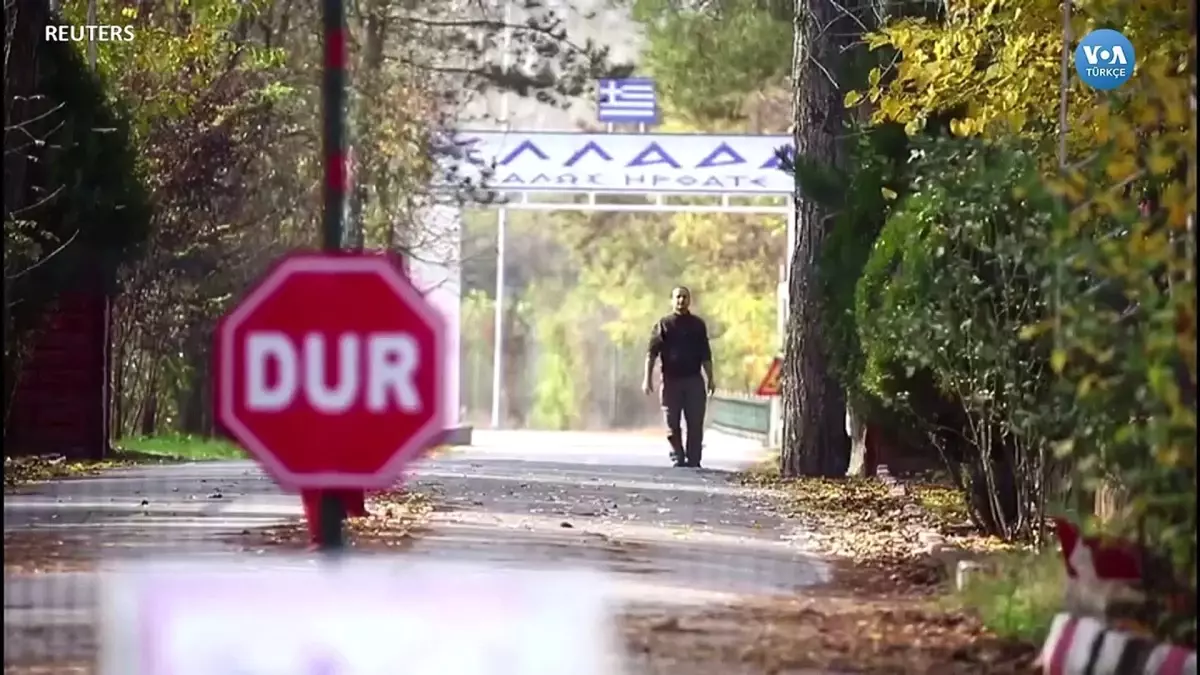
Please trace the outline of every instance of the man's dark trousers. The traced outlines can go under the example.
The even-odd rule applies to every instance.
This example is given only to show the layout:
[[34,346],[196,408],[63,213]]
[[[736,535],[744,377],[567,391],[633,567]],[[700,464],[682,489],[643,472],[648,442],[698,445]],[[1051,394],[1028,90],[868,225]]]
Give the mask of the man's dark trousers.
[[[702,377],[698,374],[692,376],[668,378],[664,377],[661,390],[661,401],[668,430],[668,439],[671,446],[672,458],[675,463],[699,466],[701,459],[705,417],[707,404],[707,387]],[[681,421],[686,422],[686,437],[682,434]]]

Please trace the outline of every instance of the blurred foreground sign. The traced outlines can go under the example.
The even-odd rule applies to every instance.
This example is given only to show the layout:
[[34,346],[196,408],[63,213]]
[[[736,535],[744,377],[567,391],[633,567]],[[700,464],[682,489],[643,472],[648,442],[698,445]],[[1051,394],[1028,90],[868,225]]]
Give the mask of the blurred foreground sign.
[[506,570],[455,564],[408,564],[380,559],[348,559],[333,567],[299,559],[270,562],[258,558],[252,567],[237,563],[131,563],[111,569],[102,583],[101,675],[321,675],[614,675],[621,672],[605,581],[598,573],[570,570]]
[[406,466],[438,442],[445,429],[445,330],[439,314],[401,272],[395,260],[379,255],[293,252],[278,260],[272,268],[222,320],[214,342],[217,366],[213,370],[216,414],[220,423],[284,488],[389,488],[400,479]]

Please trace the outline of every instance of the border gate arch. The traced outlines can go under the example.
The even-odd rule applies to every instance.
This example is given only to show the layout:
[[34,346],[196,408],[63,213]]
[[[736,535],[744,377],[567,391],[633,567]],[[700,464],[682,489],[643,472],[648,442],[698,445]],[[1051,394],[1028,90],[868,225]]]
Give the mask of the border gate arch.
[[[778,150],[791,148],[794,140],[788,135],[510,131],[498,130],[458,130],[454,135],[445,154],[451,157],[447,172],[458,181],[467,181],[501,197],[497,200],[498,254],[495,297],[496,326],[492,380],[491,427],[500,428],[503,361],[503,314],[506,293],[504,273],[507,210],[661,213],[715,213],[777,215],[787,218],[787,252],[795,247],[794,180],[779,168]],[[778,291],[778,333],[782,338],[786,307],[787,256]],[[781,415],[775,398],[771,408],[772,427],[765,440],[772,441],[777,434]],[[614,197],[645,196],[647,203],[616,202]]]

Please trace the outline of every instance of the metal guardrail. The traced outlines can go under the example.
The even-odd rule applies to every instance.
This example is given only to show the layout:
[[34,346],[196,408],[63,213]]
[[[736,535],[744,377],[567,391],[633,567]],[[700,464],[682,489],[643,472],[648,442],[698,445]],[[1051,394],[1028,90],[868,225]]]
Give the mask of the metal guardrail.
[[741,394],[730,392],[717,392],[710,402],[710,428],[725,433],[760,439],[766,442],[770,432],[771,424],[770,418],[771,412],[770,398],[748,394]]

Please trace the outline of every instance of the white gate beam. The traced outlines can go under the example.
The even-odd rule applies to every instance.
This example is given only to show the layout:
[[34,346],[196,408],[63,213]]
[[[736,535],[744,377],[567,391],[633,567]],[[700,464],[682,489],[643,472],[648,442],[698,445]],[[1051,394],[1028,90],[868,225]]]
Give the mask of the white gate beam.
[[662,203],[627,204],[598,202],[594,204],[590,203],[540,202],[518,202],[506,204],[505,208],[512,210],[554,211],[635,212],[680,213],[715,213],[738,214],[785,215],[789,213],[789,208],[785,206],[762,206],[709,204],[705,205],[694,204],[690,205]]

